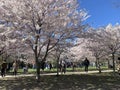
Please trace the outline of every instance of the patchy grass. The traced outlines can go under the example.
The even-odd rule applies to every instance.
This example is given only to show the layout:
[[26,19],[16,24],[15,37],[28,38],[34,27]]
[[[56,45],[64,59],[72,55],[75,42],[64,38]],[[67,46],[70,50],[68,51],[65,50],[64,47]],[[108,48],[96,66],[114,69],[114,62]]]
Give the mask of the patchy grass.
[[[50,69],[52,70],[46,69],[43,70],[45,71],[41,70],[41,73],[56,73],[57,71],[57,69],[55,68]],[[36,69],[28,69],[27,75],[28,74],[35,74],[36,73]],[[81,67],[77,68],[74,69],[75,72],[79,72],[84,71],[84,67],[79,68]],[[96,67],[94,67],[90,66],[89,69],[89,71],[93,71],[97,70]],[[24,74],[23,69],[18,69],[18,74]],[[73,68],[67,68],[66,71],[69,72],[73,72]],[[103,67],[102,65],[101,70],[111,70],[106,67]],[[11,71],[6,74],[14,74],[12,72],[14,71],[10,70]]]
[[119,90],[120,88],[120,77],[119,75],[115,76],[111,73],[104,73],[100,74],[96,74],[76,75],[63,75],[56,77],[58,76],[41,76],[41,81],[38,83],[35,79],[35,77],[24,77],[14,78],[16,77],[8,78],[1,78],[0,81],[0,90]]

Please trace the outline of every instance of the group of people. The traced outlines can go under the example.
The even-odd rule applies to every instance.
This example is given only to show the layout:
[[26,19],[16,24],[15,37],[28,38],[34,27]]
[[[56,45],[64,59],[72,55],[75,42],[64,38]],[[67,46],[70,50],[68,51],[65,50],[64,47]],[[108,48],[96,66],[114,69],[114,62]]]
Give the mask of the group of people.
[[44,71],[45,68],[49,68],[49,70],[51,70],[53,66],[52,65],[51,63],[41,62],[41,66],[40,64],[42,70]]
[[[59,64],[59,66],[60,72],[65,74],[66,72],[66,68],[67,66],[65,61],[61,61]],[[88,72],[88,68],[90,64],[90,62],[87,57],[86,57],[84,61],[83,60],[83,65],[85,68],[85,72]],[[74,68],[74,65],[73,66]]]
[[[1,76],[4,77],[6,76],[7,65],[8,64],[4,61],[1,66]],[[17,61],[14,61],[12,67],[13,71],[13,75],[15,75],[16,76],[18,68],[18,66]]]
[[[7,63],[4,61],[1,66],[1,76],[4,77],[5,77],[6,72],[7,68]],[[60,72],[62,73],[66,73],[66,65],[65,61],[63,61],[59,64]],[[12,65],[13,75],[15,75],[16,76],[18,68],[18,64],[16,60],[15,60]],[[88,72],[88,67],[90,63],[88,59],[86,57],[84,61],[83,60],[83,64],[85,67],[85,71]],[[44,71],[44,67],[45,63],[42,63],[41,67]],[[50,68],[51,71],[52,66],[51,62],[49,66]]]

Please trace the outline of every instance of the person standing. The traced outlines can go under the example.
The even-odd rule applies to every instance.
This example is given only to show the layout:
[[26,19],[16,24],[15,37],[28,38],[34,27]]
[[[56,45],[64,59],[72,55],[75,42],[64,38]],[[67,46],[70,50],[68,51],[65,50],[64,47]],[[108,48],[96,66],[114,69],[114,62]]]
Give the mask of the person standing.
[[66,62],[64,61],[62,61],[61,65],[62,67],[61,74],[64,73],[65,75],[66,71]]
[[7,63],[4,61],[1,66],[1,76],[4,77],[5,77],[7,67]]
[[17,61],[14,61],[13,66],[13,75],[17,76],[15,75],[17,75],[18,66]]
[[50,71],[52,68],[52,64],[50,62],[49,65]]
[[88,59],[87,60],[87,56],[84,61],[85,71],[88,72],[88,67],[90,63]]
[[64,63],[63,68],[64,75],[66,72],[66,63]]

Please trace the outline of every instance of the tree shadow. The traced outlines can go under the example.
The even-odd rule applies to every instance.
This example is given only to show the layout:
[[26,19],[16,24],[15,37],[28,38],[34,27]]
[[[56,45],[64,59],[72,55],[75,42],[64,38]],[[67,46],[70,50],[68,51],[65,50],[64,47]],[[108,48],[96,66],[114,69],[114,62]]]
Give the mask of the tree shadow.
[[97,75],[62,75],[58,77],[56,76],[41,76],[41,81],[38,83],[35,79],[35,77],[28,77],[12,78],[5,78],[0,80],[0,90],[29,90],[119,90],[120,88],[120,84],[119,86],[120,81],[120,77],[116,77],[109,75],[105,76]]

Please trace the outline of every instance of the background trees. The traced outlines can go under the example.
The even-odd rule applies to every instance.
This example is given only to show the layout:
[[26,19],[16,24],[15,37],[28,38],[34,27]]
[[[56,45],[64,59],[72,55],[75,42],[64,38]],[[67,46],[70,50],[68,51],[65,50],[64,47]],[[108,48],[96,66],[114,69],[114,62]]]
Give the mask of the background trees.
[[100,74],[101,72],[101,65],[100,60],[103,59],[106,55],[110,55],[109,54],[105,52],[105,47],[101,42],[99,38],[98,40],[98,36],[97,38],[95,34],[94,34],[93,38],[92,38],[86,41],[89,41],[87,42],[86,43],[85,49],[86,48],[90,51],[91,51],[93,57],[95,57],[96,61],[95,60],[96,67],[99,71]]
[[118,53],[120,49],[120,25],[114,25],[116,26],[109,25],[105,27],[101,34],[102,38],[102,42],[105,47],[105,51],[111,55],[112,56],[113,64],[113,70],[115,73],[115,65],[116,67],[115,62],[116,62],[115,59],[115,55],[118,54]]
[[117,25],[113,26],[109,24],[110,25],[108,25],[105,27],[101,27],[97,29],[93,30],[91,31],[93,32],[89,32],[89,35],[91,35],[89,38],[89,42],[91,42],[87,44],[87,45],[90,50],[90,52],[91,50],[94,56],[95,56],[97,61],[99,61],[100,57],[102,58],[107,56],[112,56],[113,64],[113,70],[115,73],[115,55],[118,54],[118,53],[120,49],[120,25]]

